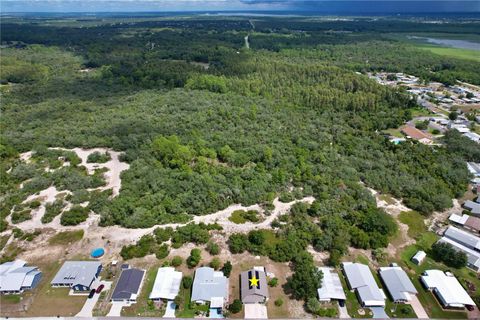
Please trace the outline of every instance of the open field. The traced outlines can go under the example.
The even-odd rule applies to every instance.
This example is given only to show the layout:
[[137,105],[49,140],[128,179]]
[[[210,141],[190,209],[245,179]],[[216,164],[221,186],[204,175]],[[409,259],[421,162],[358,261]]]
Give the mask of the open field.
[[419,45],[418,48],[423,50],[427,50],[435,54],[448,57],[463,59],[472,60],[480,63],[480,51],[476,50],[463,49],[457,48],[450,48],[434,46],[424,45]]

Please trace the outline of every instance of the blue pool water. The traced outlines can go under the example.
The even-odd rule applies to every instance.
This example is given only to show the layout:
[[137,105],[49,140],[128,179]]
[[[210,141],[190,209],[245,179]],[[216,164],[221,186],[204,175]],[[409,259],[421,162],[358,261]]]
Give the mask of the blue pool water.
[[92,249],[91,256],[94,258],[98,258],[104,255],[105,251],[103,248],[97,248],[93,250]]

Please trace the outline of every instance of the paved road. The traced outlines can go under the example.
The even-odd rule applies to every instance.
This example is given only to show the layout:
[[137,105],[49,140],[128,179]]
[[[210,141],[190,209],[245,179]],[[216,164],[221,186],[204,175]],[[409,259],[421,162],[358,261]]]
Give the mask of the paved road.
[[411,295],[412,299],[409,304],[411,305],[415,313],[419,319],[427,319],[429,318],[428,315],[418,299],[419,298],[415,295]]
[[[100,294],[96,294],[91,298],[86,300],[86,301],[82,309],[76,316],[77,317],[91,317],[93,316],[92,312],[100,296]],[[91,286],[94,288],[98,287],[101,283],[102,284],[106,287],[102,290],[109,290],[111,286],[112,282],[106,281],[101,281]]]

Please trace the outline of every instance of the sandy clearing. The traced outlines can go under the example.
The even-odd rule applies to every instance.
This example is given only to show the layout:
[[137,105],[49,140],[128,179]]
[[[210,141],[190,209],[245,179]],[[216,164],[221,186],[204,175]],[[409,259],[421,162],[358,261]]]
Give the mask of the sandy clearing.
[[29,163],[31,158],[33,154],[32,150],[27,152],[21,153],[20,155],[20,159],[25,162],[28,163]]
[[[109,170],[103,175],[106,181],[106,185],[102,187],[91,189],[89,191],[98,190],[102,190],[112,189],[113,194],[111,195],[114,197],[118,195],[121,187],[121,180],[120,176],[122,172],[129,169],[130,165],[119,160],[119,156],[123,153],[106,148],[98,148],[88,149],[76,148],[72,149],[60,148],[49,148],[55,150],[71,151],[75,152],[82,162],[78,165],[85,167],[90,175],[94,173],[98,169],[105,168]],[[108,152],[112,158],[108,162],[102,163],[87,163],[88,156],[95,152],[99,152],[104,154]]]

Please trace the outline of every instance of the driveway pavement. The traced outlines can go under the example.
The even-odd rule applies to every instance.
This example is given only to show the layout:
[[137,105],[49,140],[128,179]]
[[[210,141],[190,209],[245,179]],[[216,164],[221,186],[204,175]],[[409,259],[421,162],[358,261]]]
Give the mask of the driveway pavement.
[[[76,316],[77,317],[91,317],[93,316],[92,312],[100,296],[100,294],[95,293],[95,295],[91,298],[86,300],[86,301],[82,309]],[[91,288],[95,288],[102,284],[105,286],[103,290],[105,291],[110,289],[112,282],[106,281],[98,281],[100,282],[94,284]]]
[[163,318],[175,318],[175,313],[176,305],[173,301],[169,300],[167,303],[166,310],[164,315]]
[[246,319],[267,319],[268,317],[267,312],[267,308],[266,306],[262,304],[258,304],[254,303],[255,304],[244,304],[245,318]]
[[373,313],[373,318],[378,319],[386,319],[390,317],[386,314],[384,307],[370,307]]
[[347,319],[351,318],[348,313],[346,306],[340,307],[342,306],[338,305],[339,313],[339,318],[342,319]]
[[121,315],[121,311],[124,306],[128,306],[130,304],[127,302],[122,302],[114,301],[116,302],[112,302],[112,306],[108,314],[107,313],[107,317],[120,317]]
[[419,298],[415,295],[411,295],[412,299],[409,303],[413,309],[415,313],[419,319],[427,319],[429,318],[428,315],[418,299]]

